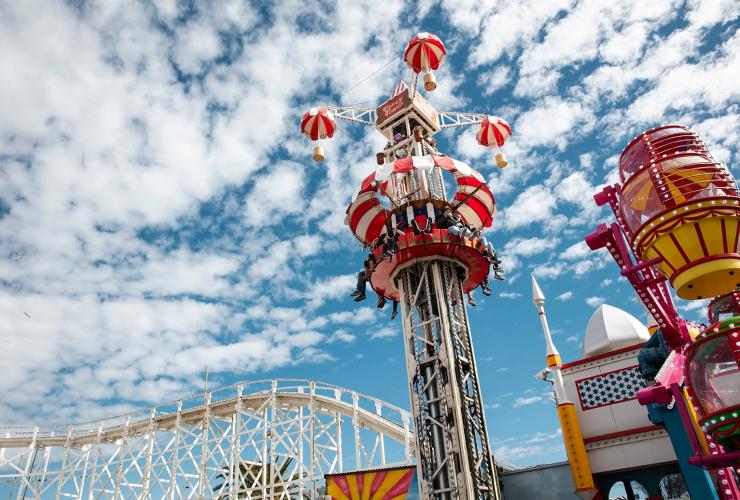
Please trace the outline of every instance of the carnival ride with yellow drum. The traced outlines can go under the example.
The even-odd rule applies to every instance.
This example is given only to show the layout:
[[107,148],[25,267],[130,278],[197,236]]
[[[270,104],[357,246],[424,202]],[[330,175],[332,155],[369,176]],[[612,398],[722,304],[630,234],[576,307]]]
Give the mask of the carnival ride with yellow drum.
[[[623,185],[608,186],[593,197],[598,205],[609,204],[617,222],[602,225],[585,239],[592,251],[606,247],[658,326],[638,357],[640,368],[649,384],[636,393],[638,401],[647,407],[650,420],[665,427],[671,438],[683,474],[693,498],[740,498],[737,482],[740,432],[740,318],[737,306],[740,286],[740,255],[738,251],[740,224],[740,198],[735,181],[727,167],[714,159],[699,136],[684,126],[670,125],[649,130],[632,140],[619,157],[619,174]],[[681,299],[694,300],[714,298],[709,308],[710,325],[696,335],[695,326],[677,313],[667,282]]]

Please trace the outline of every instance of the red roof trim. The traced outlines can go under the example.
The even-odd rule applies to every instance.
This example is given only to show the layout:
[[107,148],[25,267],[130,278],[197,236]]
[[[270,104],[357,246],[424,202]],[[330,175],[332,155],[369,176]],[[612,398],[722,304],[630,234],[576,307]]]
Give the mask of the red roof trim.
[[561,369],[564,369],[588,363],[596,360],[605,358],[638,349],[642,347],[645,343],[639,343],[632,346],[622,348],[605,353],[596,355],[561,365]]
[[589,444],[595,442],[613,439],[647,432],[663,429],[663,426],[651,425],[650,426],[640,427],[617,432],[600,435],[584,439],[584,444]]

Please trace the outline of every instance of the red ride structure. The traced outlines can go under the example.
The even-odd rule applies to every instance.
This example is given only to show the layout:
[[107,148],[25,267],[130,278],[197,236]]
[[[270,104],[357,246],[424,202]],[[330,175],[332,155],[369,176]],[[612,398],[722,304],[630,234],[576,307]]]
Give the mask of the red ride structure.
[[[606,187],[594,196],[597,205],[609,204],[617,220],[609,225],[602,224],[584,240],[592,250],[606,248],[619,266],[620,270],[656,321],[659,329],[648,342],[653,350],[663,341],[668,353],[654,379],[654,384],[636,392],[638,401],[647,407],[652,422],[664,425],[670,437],[692,498],[740,499],[740,490],[734,478],[740,458],[740,301],[737,291],[740,287],[740,198],[735,181],[726,166],[715,161],[700,138],[685,126],[669,125],[649,130],[632,140],[620,155],[619,173],[622,183]],[[679,315],[670,295],[669,283],[679,297],[690,300],[718,297],[709,304],[709,317],[714,323],[692,339],[689,322]],[[708,473],[699,467],[716,471],[716,490]],[[702,426],[697,436],[697,424]]]
[[[345,222],[362,246],[370,249],[360,281],[367,280],[379,297],[379,305],[387,299],[400,302],[409,388],[415,420],[416,456],[421,498],[439,500],[500,500],[501,494],[488,437],[464,295],[480,285],[488,293],[488,274],[492,266],[496,277],[501,279],[496,252],[481,232],[492,225],[497,206],[491,188],[480,173],[468,165],[439,152],[434,135],[444,128],[477,125],[489,119],[487,114],[439,112],[417,90],[418,73],[425,72],[425,86],[429,91],[436,86],[431,72],[439,67],[445,55],[444,44],[433,34],[419,33],[409,42],[404,59],[414,72],[410,87],[400,80],[389,98],[375,109],[332,106],[324,107],[336,118],[373,126],[386,138],[387,144],[377,155],[378,168],[363,180],[347,211]],[[496,139],[498,148],[512,132],[507,124],[506,133]],[[365,297],[358,284],[358,299]]]

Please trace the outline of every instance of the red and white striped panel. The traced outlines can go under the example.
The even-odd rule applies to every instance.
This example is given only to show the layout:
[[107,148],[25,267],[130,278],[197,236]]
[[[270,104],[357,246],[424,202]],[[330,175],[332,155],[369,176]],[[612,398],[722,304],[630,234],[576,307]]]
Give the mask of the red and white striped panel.
[[483,146],[492,148],[497,146],[499,147],[503,146],[505,142],[511,135],[511,128],[507,122],[502,118],[494,116],[488,116],[482,120],[480,128],[476,136],[478,143]]
[[387,210],[380,204],[375,190],[371,190],[360,193],[347,209],[348,223],[351,230],[360,241],[364,244],[369,244],[373,242],[382,234],[386,232],[386,223],[388,216]]
[[321,139],[332,138],[336,129],[336,123],[333,114],[323,107],[311,108],[303,117],[301,123],[301,132],[312,141],[316,141]]
[[451,204],[458,207],[457,211],[466,223],[479,228],[491,226],[496,210],[494,197],[483,176],[465,163],[445,156],[414,156],[396,160],[379,167],[363,180],[358,194],[347,209],[347,220],[351,230],[360,241],[367,244],[371,243],[386,230],[385,226],[389,213],[380,203],[377,197],[379,188],[386,190],[388,180],[392,174],[405,174],[413,169],[430,170],[436,166],[452,173],[457,183],[457,188]]
[[404,53],[404,58],[408,66],[417,74],[422,71],[437,70],[446,55],[446,50],[442,42],[436,35],[429,33],[421,32],[411,38]]
[[465,222],[478,228],[487,227],[491,227],[496,212],[495,201],[493,195],[488,187],[480,183],[473,177],[461,177],[457,177],[458,186],[452,203],[456,205],[462,202],[457,209],[458,212]]

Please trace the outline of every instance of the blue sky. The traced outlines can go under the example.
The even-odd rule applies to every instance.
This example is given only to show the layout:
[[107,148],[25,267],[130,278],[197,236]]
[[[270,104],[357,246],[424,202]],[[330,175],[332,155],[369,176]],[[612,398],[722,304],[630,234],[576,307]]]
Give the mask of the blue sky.
[[[474,128],[440,133],[440,149],[471,164],[489,178],[500,210],[490,235],[503,257],[508,277],[470,313],[490,433],[496,453],[519,466],[565,458],[548,388],[532,376],[544,366],[544,344],[529,290],[529,273],[539,276],[556,342],[565,360],[578,359],[584,327],[595,307],[606,301],[644,318],[630,291],[603,253],[589,254],[581,239],[609,214],[593,205],[591,195],[616,179],[616,159],[628,140],[644,130],[670,121],[688,125],[703,135],[713,154],[737,174],[740,82],[740,7],[734,1],[563,1],[323,2],[283,1],[270,6],[237,1],[216,3],[153,1],[143,2],[0,2],[0,249],[0,423],[56,423],[101,417],[198,391],[205,365],[219,385],[254,378],[289,377],[313,378],[352,388],[408,408],[400,322],[368,301],[357,305],[348,297],[364,254],[341,221],[350,196],[374,166],[374,153],[385,143],[377,132],[342,122],[336,137],[325,145],[327,161],[318,166],[310,161],[311,145],[297,131],[301,114],[317,103],[378,105],[401,77],[408,77],[401,55],[409,36],[422,29],[439,34],[449,52],[430,100],[439,108],[505,116],[515,131],[506,148],[510,167],[497,171],[492,154],[475,144]],[[691,319],[704,313],[697,303],[679,304]],[[357,82],[384,65],[381,71],[353,89]]]

